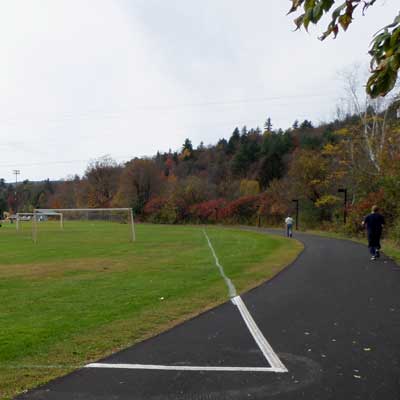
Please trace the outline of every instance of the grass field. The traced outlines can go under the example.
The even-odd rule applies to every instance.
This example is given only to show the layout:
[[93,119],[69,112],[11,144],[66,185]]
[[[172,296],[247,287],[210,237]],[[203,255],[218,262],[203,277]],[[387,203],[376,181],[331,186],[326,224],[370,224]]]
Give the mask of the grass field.
[[[40,224],[38,244],[31,241],[29,226],[25,225],[22,233],[17,234],[13,225],[3,225],[0,234],[0,398],[8,398],[17,393],[61,375],[110,353],[158,333],[204,310],[227,300],[227,290],[219,274],[203,233],[200,227],[137,225],[137,242],[129,242],[129,225],[99,222],[67,222],[62,232],[54,221]],[[273,276],[294,259],[302,248],[298,242],[239,230],[208,227],[207,232],[225,270],[240,293]]]

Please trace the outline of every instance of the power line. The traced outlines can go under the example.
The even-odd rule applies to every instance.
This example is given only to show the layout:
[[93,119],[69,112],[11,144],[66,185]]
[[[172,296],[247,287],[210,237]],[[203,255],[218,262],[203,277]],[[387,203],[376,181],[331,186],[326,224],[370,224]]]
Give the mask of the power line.
[[[23,163],[13,164],[0,164],[0,168],[28,167],[40,166],[51,165],[62,165],[84,163],[88,163],[101,157],[94,157],[85,159],[65,160],[57,160],[38,162]],[[233,122],[231,121],[209,122],[213,127],[224,126],[229,127],[233,130],[234,128],[250,124],[260,124],[257,126],[261,126],[262,124],[259,119],[250,119],[243,121],[237,121]],[[136,155],[129,154],[131,155],[124,155],[110,156],[113,158],[121,160],[130,160],[136,157],[142,157],[140,156]],[[197,124],[184,124],[185,127],[198,126]],[[296,116],[299,118],[306,118],[306,115],[301,114]],[[209,124],[202,124],[203,127]]]
[[[89,159],[74,160],[54,161],[25,163],[11,164],[0,164],[0,168],[4,168],[8,167],[11,168],[17,166],[31,167],[34,166],[55,165],[59,164],[60,165],[68,164],[83,163],[87,163],[97,159],[98,158],[91,158]],[[135,158],[131,155],[129,156],[120,156],[114,157],[112,158],[123,159],[130,159]]]
[[[239,99],[220,101],[209,101],[193,103],[170,104],[158,105],[137,105],[129,106],[111,111],[106,111],[99,109],[86,110],[86,111],[78,113],[70,112],[61,112],[59,116],[51,118],[47,118],[48,121],[56,122],[66,120],[70,120],[76,118],[92,118],[91,115],[96,114],[102,114],[95,118],[112,119],[121,118],[121,115],[128,114],[133,111],[166,111],[177,110],[187,108],[205,107],[212,106],[223,106],[236,105],[267,102],[272,101],[286,100],[293,99],[293,100],[300,99],[323,98],[329,102],[334,94],[330,95],[325,94],[312,94],[285,96],[279,96],[244,99]],[[0,119],[0,122],[20,121],[22,119],[30,119],[33,117],[41,117],[41,114],[48,115],[49,111],[40,111],[38,112],[14,114],[12,117]],[[289,101],[285,103],[281,103],[281,105],[288,105]],[[25,114],[25,117],[20,116]]]

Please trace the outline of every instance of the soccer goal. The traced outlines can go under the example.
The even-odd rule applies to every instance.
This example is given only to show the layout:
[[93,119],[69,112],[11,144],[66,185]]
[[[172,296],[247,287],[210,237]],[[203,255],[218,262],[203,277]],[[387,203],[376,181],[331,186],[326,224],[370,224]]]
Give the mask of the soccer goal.
[[16,216],[16,231],[21,233],[23,224],[25,222],[31,223],[33,227],[33,220],[35,215],[37,215],[38,220],[41,221],[47,221],[51,220],[58,219],[59,223],[59,228],[63,230],[63,214],[59,212],[55,212],[49,211],[50,212],[32,213],[17,213]]
[[65,235],[74,235],[85,240],[104,240],[108,237],[116,240],[126,238],[133,242],[136,238],[133,212],[131,208],[76,208],[72,209],[35,209],[32,221],[33,228],[32,231],[33,240],[37,242],[38,236],[42,231],[45,232],[46,225],[41,223],[40,218],[47,214],[58,214],[62,215],[63,226]]

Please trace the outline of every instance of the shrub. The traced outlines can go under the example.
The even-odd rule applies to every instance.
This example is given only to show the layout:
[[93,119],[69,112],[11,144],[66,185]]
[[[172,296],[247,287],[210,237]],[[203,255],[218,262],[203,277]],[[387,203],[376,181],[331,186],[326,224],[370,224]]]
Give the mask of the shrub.
[[257,212],[260,204],[260,196],[245,196],[231,202],[227,204],[225,208],[221,210],[221,217],[227,222],[231,223],[254,224],[257,216]]
[[345,232],[348,234],[360,234],[363,230],[361,223],[365,217],[365,216],[369,214],[373,205],[376,204],[383,207],[384,201],[384,193],[383,188],[377,192],[373,192],[368,194],[369,195],[354,205],[348,208],[348,215],[347,222],[345,228]]
[[212,222],[216,222],[220,216],[220,212],[225,206],[227,202],[223,199],[215,199],[217,200],[212,200],[193,205],[189,208],[190,219],[195,222],[199,223]]
[[167,199],[159,197],[155,197],[150,200],[147,203],[144,208],[143,213],[145,217],[147,217],[158,214],[160,212],[167,202]]
[[400,217],[399,217],[394,221],[391,233],[393,241],[394,240],[396,244],[396,245],[400,245]]

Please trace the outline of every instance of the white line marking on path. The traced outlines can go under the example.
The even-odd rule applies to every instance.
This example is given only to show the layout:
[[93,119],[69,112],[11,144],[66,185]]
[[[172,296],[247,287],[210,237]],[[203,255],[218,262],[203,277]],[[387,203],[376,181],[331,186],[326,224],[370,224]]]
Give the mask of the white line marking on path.
[[202,366],[178,366],[156,365],[132,364],[120,364],[98,363],[92,363],[85,366],[85,368],[116,369],[145,370],[183,371],[198,371],[231,372],[263,372],[286,373],[287,369],[276,354],[258,327],[240,296],[237,295],[236,289],[230,278],[227,277],[222,266],[219,261],[215,251],[205,230],[202,230],[205,236],[209,247],[214,257],[216,265],[228,287],[231,302],[237,307],[245,323],[258,346],[271,367],[224,367]]
[[119,364],[97,363],[88,364],[85,368],[113,369],[122,369],[145,370],[152,370],[175,371],[202,371],[225,372],[274,372],[279,373],[286,372],[279,368],[267,367],[223,367],[201,366],[178,366],[156,365],[130,364]]
[[207,240],[208,244],[215,259],[217,267],[218,267],[222,276],[227,284],[231,298],[232,303],[237,306],[245,323],[257,344],[272,368],[279,370],[282,372],[288,372],[287,368],[284,365],[274,351],[258,327],[240,296],[232,295],[237,293],[236,289],[230,279],[226,275],[222,266],[219,262],[218,258],[210,240],[204,228],[203,232]]
[[275,370],[279,370],[279,372],[288,372],[287,368],[286,368],[272,348],[258,327],[240,296],[238,296],[230,300],[237,306],[249,330],[260,349],[271,366]]

